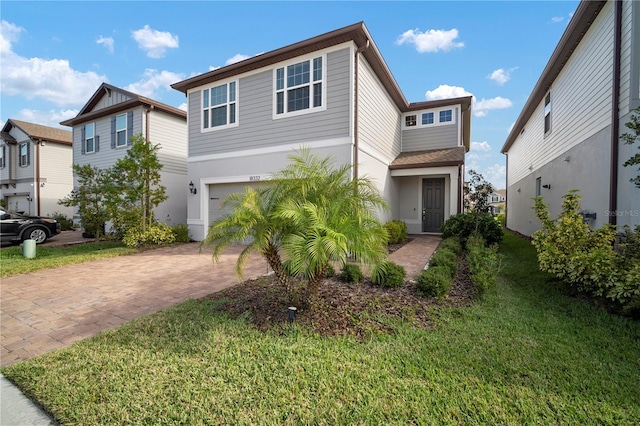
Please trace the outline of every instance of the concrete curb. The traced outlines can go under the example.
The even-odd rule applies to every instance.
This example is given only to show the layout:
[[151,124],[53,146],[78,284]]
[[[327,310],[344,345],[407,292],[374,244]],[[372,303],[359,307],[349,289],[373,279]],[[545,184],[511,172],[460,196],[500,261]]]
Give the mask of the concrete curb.
[[0,425],[5,426],[24,426],[31,425],[36,426],[55,425],[56,423],[38,406],[29,399],[16,387],[0,373]]

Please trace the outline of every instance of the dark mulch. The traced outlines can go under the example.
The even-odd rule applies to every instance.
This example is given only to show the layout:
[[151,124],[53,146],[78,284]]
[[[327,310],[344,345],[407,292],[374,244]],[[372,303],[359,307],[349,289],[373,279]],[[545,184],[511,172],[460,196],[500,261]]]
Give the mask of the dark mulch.
[[[448,295],[441,300],[419,296],[415,283],[407,282],[401,288],[385,289],[366,282],[358,284],[349,284],[341,282],[338,278],[329,278],[323,281],[315,305],[310,309],[299,309],[296,314],[296,323],[309,328],[320,334],[332,336],[347,336],[364,337],[373,332],[392,333],[399,321],[410,322],[415,326],[428,328],[431,323],[432,314],[429,309],[435,306],[464,307],[473,303],[475,296],[465,259],[461,257],[458,261],[458,271]],[[243,317],[260,330],[280,329],[288,323],[288,301],[285,293],[272,275],[245,282],[223,291],[209,295],[207,299],[220,300],[227,300],[216,309],[232,318]]]

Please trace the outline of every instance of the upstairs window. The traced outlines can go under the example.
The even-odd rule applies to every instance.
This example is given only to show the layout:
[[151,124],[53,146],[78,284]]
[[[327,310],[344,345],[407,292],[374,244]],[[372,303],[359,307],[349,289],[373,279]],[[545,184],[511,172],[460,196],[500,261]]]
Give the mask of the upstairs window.
[[237,81],[231,82],[209,88],[202,91],[202,129],[217,129],[237,125]]
[[324,92],[325,70],[323,65],[324,56],[314,58],[275,69],[275,116],[285,116],[292,113],[301,112],[311,112],[316,110],[325,109]]
[[116,116],[116,146],[119,147],[127,146],[127,114],[123,114]]
[[414,115],[409,115],[405,117],[405,126],[408,127],[412,127],[416,126],[417,122],[416,117],[418,116]]
[[545,96],[544,113],[544,131],[545,135],[551,131],[551,99],[550,92]]
[[418,129],[426,127],[430,127],[442,125],[448,125],[455,124],[456,119],[454,113],[454,108],[439,109],[426,110],[414,112],[410,112],[406,115],[404,115],[402,124],[404,129],[413,128]]
[[21,167],[25,167],[29,165],[30,163],[30,157],[29,152],[30,150],[29,143],[22,143],[19,147],[19,166]]
[[423,113],[422,116],[422,125],[427,125],[434,124],[434,114],[433,112],[429,112],[427,113]]
[[5,146],[4,144],[0,146],[0,169],[7,167],[6,166],[6,159],[5,161],[6,155],[6,144]]
[[440,123],[449,122],[453,121],[453,116],[452,111],[453,110],[449,109],[447,110],[443,110],[439,112],[439,121]]
[[87,124],[84,128],[84,139],[83,143],[84,149],[84,153],[91,153],[95,152],[95,123],[90,123],[92,124]]

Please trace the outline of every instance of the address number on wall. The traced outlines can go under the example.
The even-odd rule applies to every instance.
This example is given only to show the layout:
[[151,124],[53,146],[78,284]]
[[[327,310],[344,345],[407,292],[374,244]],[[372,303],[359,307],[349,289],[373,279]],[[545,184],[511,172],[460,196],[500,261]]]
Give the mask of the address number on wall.
[[249,179],[251,181],[259,181],[261,180],[261,176],[257,175],[258,176],[250,176]]

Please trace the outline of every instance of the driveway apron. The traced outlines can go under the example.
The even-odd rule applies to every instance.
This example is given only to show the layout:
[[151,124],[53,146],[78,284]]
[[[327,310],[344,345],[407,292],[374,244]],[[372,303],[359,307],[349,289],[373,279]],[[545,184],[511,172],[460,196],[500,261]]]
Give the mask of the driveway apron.
[[[60,267],[1,279],[0,302],[1,323],[1,342],[0,365],[7,366],[68,345],[77,340],[92,336],[103,330],[117,326],[140,316],[154,312],[189,299],[198,298],[234,285],[241,281],[235,274],[235,263],[242,247],[234,246],[227,249],[218,263],[213,264],[210,250],[199,251],[199,242],[174,247],[157,249],[131,255]],[[243,279],[251,279],[268,273],[267,262],[254,254],[247,263],[244,272]]]

